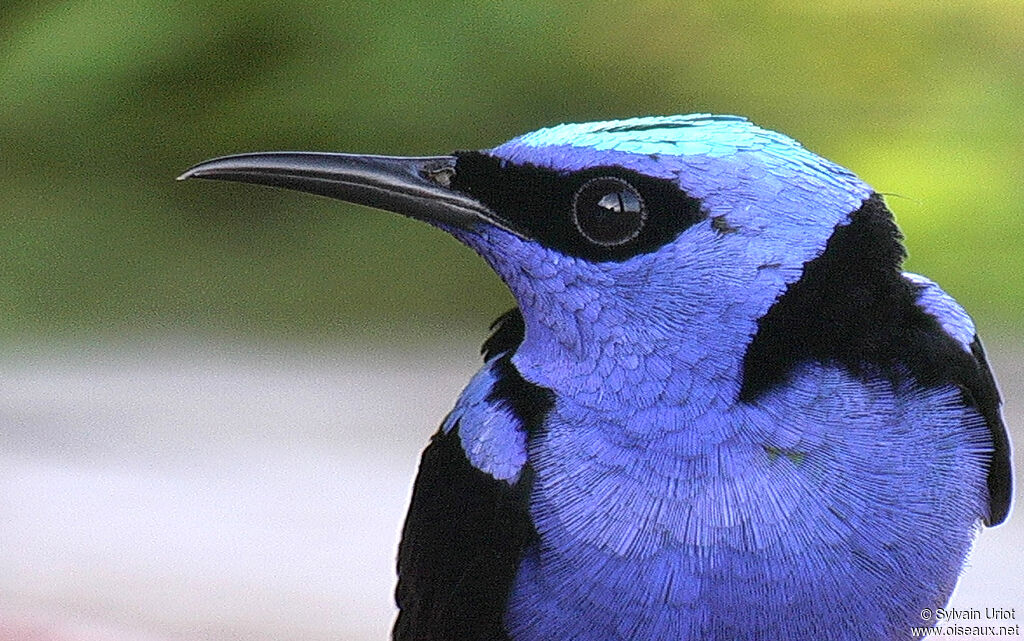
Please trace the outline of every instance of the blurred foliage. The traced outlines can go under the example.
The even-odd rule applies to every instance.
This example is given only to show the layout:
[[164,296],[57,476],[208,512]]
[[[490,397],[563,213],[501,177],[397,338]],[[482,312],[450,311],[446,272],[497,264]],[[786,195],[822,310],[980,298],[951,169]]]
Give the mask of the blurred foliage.
[[405,219],[309,197],[229,184],[175,184],[173,177],[198,160],[227,153],[261,149],[316,149],[395,154],[427,154],[493,146],[516,134],[559,122],[700,111],[740,114],[799,139],[809,148],[854,170],[888,197],[909,240],[910,268],[933,277],[965,304],[983,325],[1020,333],[1024,290],[1021,226],[1024,203],[1024,11],[1019,0],[932,3],[853,0],[677,3],[672,1],[571,3],[484,1],[329,2],[100,0],[5,0],[0,10],[0,198],[3,205],[0,239],[0,333],[74,335],[206,331],[273,336],[345,335],[350,332],[386,340],[409,333],[435,334],[481,326],[512,303],[501,284],[471,252],[437,231]]

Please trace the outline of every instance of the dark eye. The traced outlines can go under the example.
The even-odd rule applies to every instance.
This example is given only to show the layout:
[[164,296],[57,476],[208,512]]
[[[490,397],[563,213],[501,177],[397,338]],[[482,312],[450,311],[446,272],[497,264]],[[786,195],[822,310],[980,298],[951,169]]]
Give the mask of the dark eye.
[[576,192],[573,199],[573,220],[576,227],[583,236],[593,243],[604,246],[615,246],[629,241],[637,237],[644,225],[646,217],[643,200],[637,190],[624,180],[611,177],[603,177],[593,179],[583,184]]

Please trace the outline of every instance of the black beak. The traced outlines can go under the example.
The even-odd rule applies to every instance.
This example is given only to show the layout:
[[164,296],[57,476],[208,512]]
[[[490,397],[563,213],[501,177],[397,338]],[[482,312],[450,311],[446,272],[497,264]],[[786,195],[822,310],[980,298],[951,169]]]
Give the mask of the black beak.
[[397,157],[332,153],[288,152],[269,152],[232,155],[202,162],[183,173],[178,180],[195,178],[243,182],[297,190],[390,211],[428,222],[467,230],[484,223],[517,233],[499,220],[491,210],[473,197],[450,188],[451,179],[456,171],[457,158],[453,156],[419,157]]

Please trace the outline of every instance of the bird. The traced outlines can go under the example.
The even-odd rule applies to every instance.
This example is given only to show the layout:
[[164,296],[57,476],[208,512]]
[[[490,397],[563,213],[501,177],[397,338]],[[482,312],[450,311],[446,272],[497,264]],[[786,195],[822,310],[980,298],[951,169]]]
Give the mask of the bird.
[[904,239],[883,196],[851,172],[809,151],[795,140],[738,116],[694,114],[551,125],[488,149],[422,157],[306,152],[260,152],[215,158],[190,168],[179,179],[227,180],[302,191],[402,214],[444,230],[479,254],[511,291],[517,306],[497,319],[482,349],[484,365],[470,380],[422,455],[398,552],[394,641],[630,641],[704,639],[904,639],[929,622],[921,612],[946,605],[978,531],[1006,520],[1011,500],[1010,442],[1001,415],[1001,398],[970,315],[932,280],[903,270]]

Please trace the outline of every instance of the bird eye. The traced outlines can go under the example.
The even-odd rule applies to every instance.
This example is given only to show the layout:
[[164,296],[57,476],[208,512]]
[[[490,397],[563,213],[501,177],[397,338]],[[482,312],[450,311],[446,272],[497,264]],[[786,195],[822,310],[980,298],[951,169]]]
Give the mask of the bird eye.
[[573,198],[573,222],[580,233],[591,242],[604,246],[616,246],[636,238],[647,219],[643,201],[637,190],[627,182],[614,177],[603,177],[593,179],[583,184],[576,192]]

